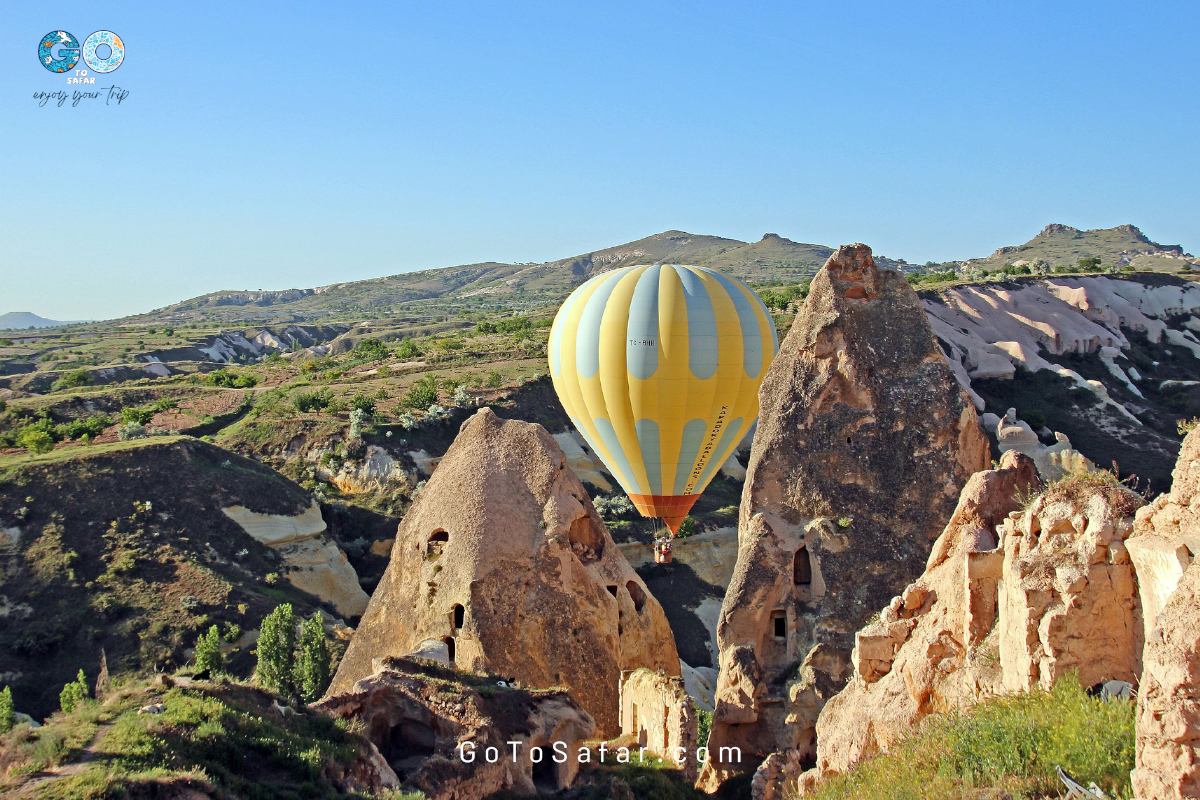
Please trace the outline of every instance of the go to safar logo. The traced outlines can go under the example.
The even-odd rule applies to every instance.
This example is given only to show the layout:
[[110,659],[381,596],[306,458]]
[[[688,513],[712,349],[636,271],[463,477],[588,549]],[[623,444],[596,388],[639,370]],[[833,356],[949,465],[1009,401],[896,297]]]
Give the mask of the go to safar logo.
[[38,49],[39,62],[48,70],[55,73],[64,73],[76,67],[81,57],[89,69],[98,73],[112,72],[120,66],[125,54],[124,42],[112,31],[102,30],[93,33],[81,44],[71,33],[59,30],[51,32],[40,38]]

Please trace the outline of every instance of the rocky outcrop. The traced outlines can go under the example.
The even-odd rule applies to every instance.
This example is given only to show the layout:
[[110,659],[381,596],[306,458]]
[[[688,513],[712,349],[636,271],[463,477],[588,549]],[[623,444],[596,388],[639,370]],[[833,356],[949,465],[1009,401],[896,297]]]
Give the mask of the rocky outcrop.
[[1142,629],[1133,570],[1124,541],[1130,535],[1139,498],[1126,488],[1096,475],[1078,476],[1055,485],[1028,503],[1039,482],[1032,460],[1012,450],[1004,455],[999,468],[975,474],[964,490],[956,511],[934,548],[924,574],[890,602],[875,621],[856,634],[853,678],[845,689],[826,704],[817,725],[817,765],[800,779],[805,790],[830,773],[844,772],[860,759],[885,751],[909,735],[928,714],[965,707],[989,696],[1051,687],[1062,675],[1075,670],[1086,687],[1112,679],[1135,683],[1141,668]]
[[621,735],[635,738],[638,745],[657,755],[665,762],[677,764],[689,780],[694,780],[697,772],[698,722],[695,703],[685,688],[683,679],[642,668],[623,675],[620,688],[621,716]]
[[464,423],[460,433],[401,524],[390,562],[335,676],[329,694],[348,691],[353,684],[373,672],[372,660],[412,652],[430,638],[446,643],[449,659],[462,670],[495,672],[534,687],[565,686],[593,717],[602,736],[619,732],[619,686],[621,671],[645,667],[677,677],[681,669],[672,633],[658,602],[622,557],[554,439],[540,425],[502,420],[485,408]]
[[[1012,377],[1017,366],[1032,371],[1049,369],[1073,380],[1083,388],[1096,392],[1100,400],[1111,403],[1098,381],[1089,381],[1074,370],[1052,362],[1042,355],[1100,353],[1117,382],[1132,385],[1131,377],[1114,360],[1131,347],[1124,329],[1145,333],[1151,342],[1167,341],[1189,349],[1200,345],[1192,334],[1169,327],[1180,317],[1200,313],[1200,287],[1182,280],[1168,285],[1148,285],[1139,281],[1104,277],[1057,277],[1031,283],[967,285],[946,290],[923,302],[934,330],[949,350],[948,357],[957,377],[969,391],[972,379]],[[983,409],[983,400],[974,394],[978,408]]]
[[302,514],[294,516],[259,513],[238,505],[223,508],[222,512],[254,539],[276,551],[286,566],[285,576],[293,586],[331,603],[340,614],[349,617],[360,615],[366,610],[369,598],[358,582],[358,576],[344,553],[326,533],[326,526],[318,504],[314,501]]
[[899,273],[877,268],[866,245],[840,247],[813,280],[810,293],[762,386],[759,428],[751,450],[739,521],[739,553],[718,626],[720,671],[710,750],[736,745],[745,754],[740,766],[709,761],[700,782],[712,789],[734,770],[752,768],[770,752],[797,749],[812,756],[814,727],[821,706],[849,679],[853,633],[903,586],[920,575],[934,540],[950,518],[963,483],[989,461],[988,447],[973,408],[950,372],[915,293]]
[[1156,627],[1158,614],[1164,608],[1183,575],[1200,551],[1200,433],[1193,429],[1184,440],[1173,474],[1171,492],[1161,495],[1137,514],[1135,534],[1127,543],[1131,558],[1136,568],[1148,642],[1150,632]]
[[1009,407],[1003,419],[989,413],[981,415],[980,419],[987,429],[988,418],[994,423],[990,430],[995,434],[1001,454],[1013,450],[1020,452],[1032,458],[1042,479],[1048,482],[1056,481],[1067,475],[1093,471],[1096,467],[1087,457],[1073,448],[1068,437],[1060,432],[1054,432],[1055,444],[1046,446],[1028,424],[1017,418],[1015,409]]
[[1173,476],[1172,490],[1138,512],[1134,536],[1126,543],[1136,568],[1146,634],[1137,723],[1137,765],[1131,776],[1137,800],[1170,800],[1200,796],[1200,570],[1194,562],[1200,551],[1200,430],[1192,430],[1184,440]]
[[504,789],[529,795],[538,790],[552,792],[569,787],[577,773],[579,744],[595,734],[594,720],[563,690],[540,692],[499,685],[495,677],[461,675],[450,668],[414,659],[379,659],[375,673],[355,683],[350,691],[324,698],[313,708],[336,719],[361,719],[365,734],[407,790],[423,792],[428,800],[475,800]]
[[1130,775],[1137,800],[1177,800],[1200,797],[1200,566],[1192,565],[1186,572],[1160,614],[1146,644],[1145,667],[1139,690],[1136,735],[1136,767]]

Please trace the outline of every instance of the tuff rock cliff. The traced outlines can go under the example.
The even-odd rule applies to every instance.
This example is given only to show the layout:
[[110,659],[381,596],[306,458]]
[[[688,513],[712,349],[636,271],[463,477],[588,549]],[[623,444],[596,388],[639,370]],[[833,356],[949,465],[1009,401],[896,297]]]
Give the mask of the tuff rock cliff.
[[1130,556],[1137,567],[1139,590],[1145,620],[1146,642],[1143,656],[1144,668],[1139,689],[1137,728],[1137,765],[1131,776],[1137,800],[1171,800],[1200,797],[1200,570],[1194,560],[1200,552],[1200,430],[1193,430],[1184,440],[1174,472],[1171,492],[1160,496],[1137,514],[1136,535],[1128,541]]
[[919,576],[935,540],[954,510],[959,491],[972,473],[987,466],[990,452],[973,407],[945,361],[916,294],[899,273],[877,267],[866,245],[841,246],[812,281],[810,293],[762,386],[760,422],[749,460],[739,519],[739,552],[718,625],[720,671],[710,749],[715,755],[723,745],[742,748],[742,764],[709,762],[699,783],[710,790],[735,771],[747,769],[772,752],[795,749],[812,757],[815,722],[822,706],[850,678],[854,632],[907,583]]
[[1127,488],[1088,476],[1070,478],[1029,501],[1040,486],[1033,460],[1010,450],[997,468],[975,474],[965,488],[955,513],[934,548],[924,574],[887,605],[878,619],[857,633],[853,660],[854,676],[845,689],[826,704],[817,725],[817,766],[800,780],[805,789],[830,772],[844,772],[861,759],[887,750],[911,734],[926,715],[962,708],[990,696],[1052,686],[1065,672],[1076,670],[1085,687],[1113,679],[1135,683],[1140,672],[1142,635],[1134,572],[1125,543],[1133,528],[1133,513],[1141,500]]
[[373,659],[414,653],[430,640],[441,643],[453,664],[466,670],[499,673],[530,687],[563,686],[595,718],[598,734],[614,737],[620,731],[618,690],[621,671],[645,667],[679,676],[680,664],[671,630],[661,607],[616,547],[555,440],[540,425],[499,419],[489,408],[466,420],[459,434],[401,524],[388,568],[375,591],[327,695],[349,692],[356,681],[373,674]]

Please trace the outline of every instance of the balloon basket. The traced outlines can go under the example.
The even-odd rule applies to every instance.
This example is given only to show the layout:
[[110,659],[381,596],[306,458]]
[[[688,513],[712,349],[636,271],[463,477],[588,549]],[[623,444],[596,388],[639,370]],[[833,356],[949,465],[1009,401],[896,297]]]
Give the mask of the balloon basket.
[[660,540],[655,542],[654,553],[654,562],[660,564],[667,564],[672,563],[673,559],[672,545],[669,540]]

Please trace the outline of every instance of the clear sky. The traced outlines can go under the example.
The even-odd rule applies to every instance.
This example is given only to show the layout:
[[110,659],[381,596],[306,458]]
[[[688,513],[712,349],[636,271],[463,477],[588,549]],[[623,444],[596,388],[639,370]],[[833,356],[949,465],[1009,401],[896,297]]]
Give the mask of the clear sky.
[[[1182,2],[610,2],[441,2],[133,3],[109,2],[4,3],[0,17],[0,311],[27,310],[56,319],[105,318],[143,311],[213,290],[304,287],[482,260],[538,261],[574,255],[672,228],[755,241],[765,232],[828,245],[864,240],[880,253],[916,262],[973,257],[1029,239],[1050,221],[1090,228],[1133,222],[1153,239],[1200,252],[1200,3]],[[61,28],[82,39],[97,29],[113,30],[126,41],[126,61],[96,86],[119,85],[130,93],[120,107],[96,101],[38,107],[34,92],[81,89],[46,71],[36,57],[41,35]]]

